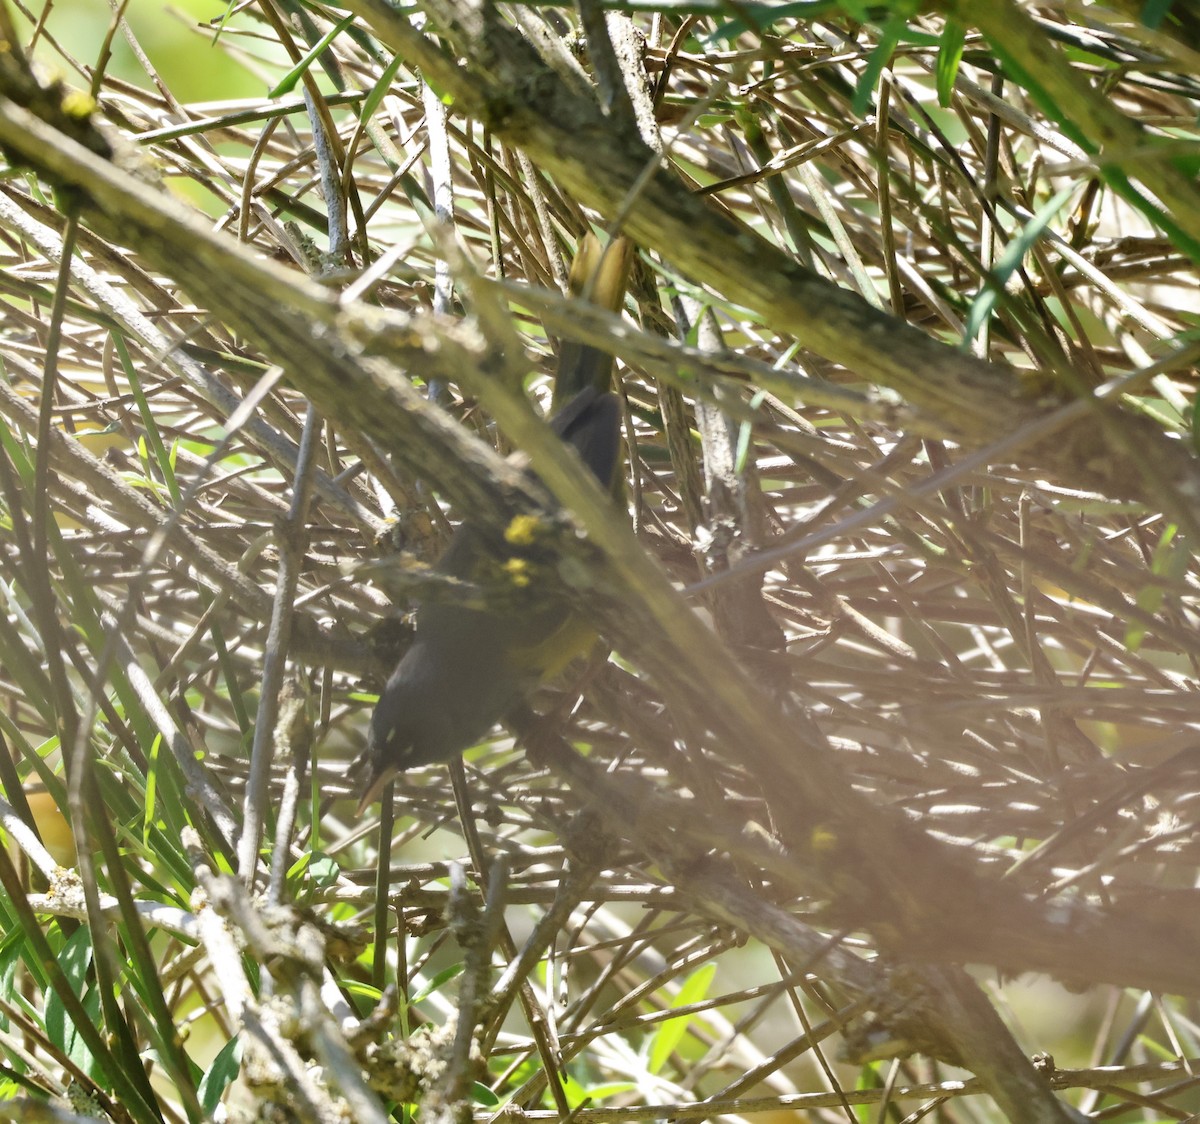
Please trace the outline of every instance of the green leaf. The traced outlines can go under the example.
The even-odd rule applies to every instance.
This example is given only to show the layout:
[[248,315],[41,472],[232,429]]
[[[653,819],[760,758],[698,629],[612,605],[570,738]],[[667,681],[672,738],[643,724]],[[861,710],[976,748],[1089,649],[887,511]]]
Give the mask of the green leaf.
[[149,476],[149,452],[152,451],[171,496],[173,504],[178,507],[182,501],[182,492],[174,476],[174,457],[167,453],[154,412],[145,394],[138,369],[132,361],[123,335],[118,332],[111,336],[126,377],[138,406],[145,433],[138,440],[139,453],[146,465],[147,475]]
[[488,1108],[495,1108],[501,1105],[501,1100],[491,1089],[479,1082],[474,1082],[472,1088],[471,1097],[474,1102]]
[[302,78],[305,72],[334,39],[354,23],[355,16],[351,14],[338,23],[311,48],[270,92],[268,97],[277,98],[292,91]]
[[[58,954],[57,960],[71,988],[81,1000],[84,1008],[91,1015],[95,1025],[100,1025],[100,1008],[98,992],[87,986],[87,975],[92,959],[92,948],[89,929],[81,926],[66,943]],[[100,1077],[93,1056],[68,1015],[66,1008],[57,991],[47,992],[44,1015],[47,1038],[85,1072],[94,1077]]]
[[152,741],[149,752],[144,805],[145,809],[142,824],[142,835],[143,845],[148,847],[156,821],[156,803],[159,769],[159,757],[163,742],[162,735],[158,734]]
[[1173,0],[1145,0],[1140,15],[1141,22],[1148,28],[1157,30],[1173,5]]
[[581,1107],[591,1099],[590,1094],[575,1078],[568,1073],[564,1073],[561,1086],[569,1108],[573,1111]]
[[[651,1074],[659,1074],[683,1038],[693,1016],[688,1015],[668,1019],[656,1032],[651,1048],[647,1068]],[[692,973],[684,982],[671,1004],[672,1009],[683,1008],[701,1001],[706,997],[716,971],[716,963],[709,963]]]
[[746,33],[763,34],[779,21],[790,19],[813,19],[829,13],[836,5],[829,0],[796,0],[788,3],[742,3],[737,6],[738,18],[720,25],[710,35],[702,37],[701,42],[706,46],[717,47],[724,43],[729,43]]
[[304,853],[287,872],[287,881],[294,886],[294,891],[297,895],[310,894],[317,890],[334,884],[341,869],[340,864],[325,852],[317,850]]
[[890,63],[896,47],[905,31],[907,20],[902,16],[893,14],[887,20],[882,29],[879,41],[868,57],[866,64],[857,84],[851,108],[854,115],[860,117],[864,116],[871,104],[872,98],[880,76],[885,67]]
[[219,1052],[204,1075],[198,1087],[198,1094],[202,1108],[210,1119],[215,1112],[225,1091],[239,1073],[242,1052],[240,1039],[236,1034]]
[[965,40],[965,27],[956,20],[947,19],[939,43],[936,67],[936,86],[939,105],[948,108],[962,57]]
[[[1151,561],[1151,573],[1161,580],[1146,584],[1137,593],[1135,601],[1138,608],[1149,614],[1157,613],[1165,598],[1168,586],[1182,584],[1191,560],[1191,552],[1182,538],[1178,536],[1178,527],[1172,523],[1165,528],[1154,550]],[[1137,652],[1146,635],[1146,626],[1138,621],[1127,626],[1125,636],[1125,645],[1130,652]]]
[[341,869],[340,864],[326,853],[315,850],[312,854],[312,861],[310,865],[310,877],[317,887],[324,888],[331,886],[336,882]]
[[447,982],[460,974],[464,968],[463,963],[458,963],[438,973],[421,989],[413,995],[410,1002],[415,1003],[419,1002],[436,992]]
[[[740,422],[739,427],[735,455],[735,472],[740,475],[745,472],[748,459],[752,444],[753,428],[751,421],[747,420]],[[767,396],[767,392],[759,390],[755,393],[750,402],[750,411],[757,411]]]
[[962,345],[965,349],[975,337],[990,316],[1008,280],[1019,267],[1025,256],[1072,194],[1075,187],[1069,186],[1061,190],[1039,210],[1008,244],[991,272],[989,281],[980,291],[974,300],[964,330]]
[[588,1095],[592,1103],[596,1103],[608,1098],[636,1091],[638,1087],[635,1082],[623,1081],[614,1081],[599,1084],[595,1084],[588,1087]]
[[401,63],[402,59],[399,55],[392,60],[378,80],[373,86],[363,104],[359,117],[362,122],[367,122],[371,120],[379,106],[391,88],[392,83]]
[[858,23],[866,23],[870,21],[871,11],[873,0],[839,0],[838,6],[848,18]]

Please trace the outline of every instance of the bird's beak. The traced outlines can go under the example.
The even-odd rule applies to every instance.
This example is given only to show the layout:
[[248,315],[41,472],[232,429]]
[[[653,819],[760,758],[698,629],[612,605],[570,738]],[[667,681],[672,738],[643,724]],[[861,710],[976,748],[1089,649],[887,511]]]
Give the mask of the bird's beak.
[[392,766],[385,766],[380,770],[372,774],[364,791],[356,810],[355,817],[361,817],[369,806],[378,801],[384,789],[391,781],[399,770]]

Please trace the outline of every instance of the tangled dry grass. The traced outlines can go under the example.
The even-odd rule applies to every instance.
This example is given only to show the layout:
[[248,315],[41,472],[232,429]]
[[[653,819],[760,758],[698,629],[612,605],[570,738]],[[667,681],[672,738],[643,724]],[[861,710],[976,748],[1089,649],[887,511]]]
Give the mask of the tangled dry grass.
[[[737,4],[602,14],[514,4],[477,27],[470,5],[417,4],[429,27],[364,0],[353,11],[262,3],[231,15],[216,44],[276,86],[272,98],[181,105],[168,72],[131,83],[54,48],[52,20],[37,35],[96,106],[86,114],[8,61],[0,190],[4,605],[0,634],[9,804],[38,776],[73,821],[87,901],[64,894],[61,869],[43,858],[49,948],[60,953],[85,917],[100,985],[128,975],[141,987],[102,1018],[128,1031],[71,1074],[39,1012],[58,983],[33,971],[20,1010],[5,1000],[4,1048],[35,1092],[90,1089],[97,1112],[196,1118],[222,1094],[224,1069],[200,1090],[170,1021],[189,1019],[220,1045],[238,1033],[270,1062],[242,1069],[241,1095],[319,1120],[342,1098],[356,1119],[381,1119],[387,1097],[488,1120],[505,1102],[538,1119],[732,1118],[802,1108],[821,1120],[886,1100],[907,1117],[1060,1119],[1050,1086],[1094,1116],[1194,1114],[1196,877],[1198,801],[1194,418],[1198,312],[1195,212],[1170,205],[1172,173],[1196,158],[1200,65],[1184,15],[1154,31],[1115,10],[993,5],[1033,27],[1101,106],[1039,101],[1055,74],[968,28],[942,105],[936,84],[956,40],[944,17],[784,15],[757,27]],[[518,388],[540,403],[561,337],[601,344],[621,357],[633,538],[607,538],[600,516],[579,515],[604,557],[559,527],[589,578],[575,590],[615,649],[539,694],[528,754],[501,728],[459,766],[415,770],[400,779],[394,824],[356,823],[347,771],[380,683],[407,639],[398,611],[421,585],[403,558],[434,559],[453,519],[532,501],[485,451],[527,445]],[[967,960],[1094,985],[1091,1008],[1066,1044],[1081,1069],[1037,1074],[1021,1056],[1048,1046],[993,1020],[1004,993],[953,968]],[[587,229],[632,229],[644,246],[623,323],[557,297],[574,242]],[[629,151],[716,217],[664,247],[671,201],[650,177],[602,205]],[[702,652],[658,626],[655,574],[711,624]],[[493,87],[516,28],[543,59],[498,107]],[[757,687],[770,744],[740,740],[754,717],[722,719],[730,681]],[[141,908],[170,907],[140,960],[128,912],[116,930],[108,894]],[[595,197],[571,150],[544,158],[564,120],[593,146]],[[1092,110],[1126,121],[1142,147],[1095,149]],[[10,883],[5,930],[36,948],[28,913]],[[154,1044],[156,1085],[113,1075]],[[259,1006],[270,989],[294,1004],[292,1029]],[[744,231],[762,246],[762,283],[743,270]],[[256,905],[222,869],[271,886]],[[533,460],[561,500],[565,486],[536,446]],[[553,82],[563,121],[535,116]],[[389,980],[401,990],[371,1017],[369,999]],[[797,329],[790,300],[811,307],[812,330]]]

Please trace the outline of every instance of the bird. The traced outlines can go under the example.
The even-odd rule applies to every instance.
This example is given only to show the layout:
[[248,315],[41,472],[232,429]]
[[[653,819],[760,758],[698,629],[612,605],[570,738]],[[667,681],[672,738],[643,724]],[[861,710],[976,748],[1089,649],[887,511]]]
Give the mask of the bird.
[[[522,587],[529,576],[516,549],[505,558],[469,520],[460,524],[435,568],[441,575],[484,588],[485,603],[430,599],[417,607],[415,638],[383,688],[370,721],[365,748],[351,768],[364,776],[357,814],[361,816],[399,770],[448,760],[477,742],[539,684],[552,679],[595,642],[595,632],[559,598],[541,596],[536,586]],[[561,347],[549,425],[611,492],[620,491],[620,403],[611,389],[612,358],[599,350],[567,341]],[[590,232],[581,241],[569,278],[573,294],[616,313],[622,306],[634,249],[628,238],[618,237],[604,245]],[[506,596],[494,596],[499,574],[508,576]]]

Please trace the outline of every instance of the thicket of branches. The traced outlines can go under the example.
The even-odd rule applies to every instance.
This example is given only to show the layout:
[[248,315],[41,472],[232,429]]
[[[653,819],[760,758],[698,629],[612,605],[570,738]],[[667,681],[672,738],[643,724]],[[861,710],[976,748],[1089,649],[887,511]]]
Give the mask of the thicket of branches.
[[[1188,5],[878,4],[599,3],[251,3],[197,30],[197,50],[230,52],[273,88],[260,100],[182,105],[119,16],[93,58],[76,59],[13,0],[0,59],[0,513],[0,721],[4,827],[0,1109],[129,1120],[405,1118],[686,1119],[806,1110],[812,1119],[1180,1119],[1196,1112],[1199,898],[1195,388],[1200,312],[1200,30]],[[356,823],[354,758],[377,690],[410,637],[403,612],[429,591],[412,559],[432,562],[460,518],[498,532],[520,511],[544,513],[535,579],[595,622],[605,644],[458,763],[404,773],[392,808]],[[539,420],[561,340],[584,340],[616,354],[628,449],[628,513],[614,511]],[[633,237],[640,254],[622,319],[561,296],[571,252],[587,229]],[[1044,1042],[1008,1010],[1004,980],[1042,972],[1092,996],[1071,1036]],[[113,41],[145,65],[139,85],[108,72]],[[503,458],[514,448],[528,456],[544,489]],[[66,74],[60,83],[29,62],[34,49]],[[1030,1057],[1057,1044],[1073,1068]]]

